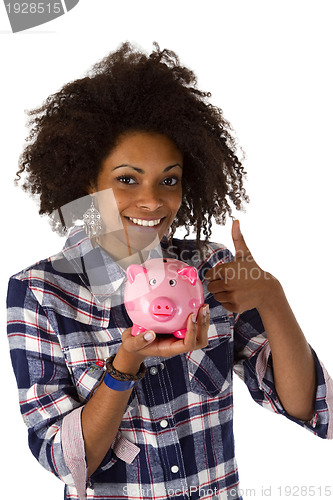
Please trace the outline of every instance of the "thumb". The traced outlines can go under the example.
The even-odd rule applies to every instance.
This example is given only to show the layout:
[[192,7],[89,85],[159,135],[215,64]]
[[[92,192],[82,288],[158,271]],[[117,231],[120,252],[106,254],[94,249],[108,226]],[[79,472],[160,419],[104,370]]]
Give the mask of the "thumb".
[[127,328],[122,334],[122,338],[121,338],[125,351],[137,353],[143,349],[147,345],[151,343],[155,339],[156,335],[152,330],[144,331],[134,336],[131,333],[132,328]]
[[232,237],[235,249],[235,257],[243,257],[246,255],[250,254],[250,251],[247,246],[244,239],[240,229],[240,224],[239,220],[234,220],[232,226]]

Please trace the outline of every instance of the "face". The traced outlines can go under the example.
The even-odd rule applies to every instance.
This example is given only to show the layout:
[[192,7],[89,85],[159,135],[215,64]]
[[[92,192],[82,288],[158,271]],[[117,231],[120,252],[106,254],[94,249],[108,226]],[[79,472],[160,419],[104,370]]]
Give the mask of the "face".
[[[131,249],[137,250],[146,247],[148,243],[158,238],[158,242],[168,230],[173,221],[182,202],[182,187],[181,183],[182,175],[183,158],[182,154],[173,142],[167,137],[161,134],[144,132],[134,132],[121,136],[116,146],[103,162],[96,183],[92,192],[97,192],[98,207],[107,230],[104,240],[100,242],[112,255],[120,251],[122,245],[129,246],[129,239]],[[115,230],[115,223],[116,219],[118,226],[121,230]],[[113,196],[113,205],[110,198],[110,192]],[[115,213],[117,207],[118,213]]]

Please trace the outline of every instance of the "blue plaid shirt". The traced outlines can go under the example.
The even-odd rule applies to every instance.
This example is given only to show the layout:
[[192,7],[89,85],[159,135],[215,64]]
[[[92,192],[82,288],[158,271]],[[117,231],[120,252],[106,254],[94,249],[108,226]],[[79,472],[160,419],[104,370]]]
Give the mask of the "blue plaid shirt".
[[22,271],[10,279],[8,295],[8,334],[12,362],[18,385],[21,412],[28,428],[30,449],[40,463],[65,482],[65,499],[164,499],[172,497],[180,499],[240,499],[238,474],[234,450],[233,419],[233,370],[244,380],[254,400],[259,404],[294,421],[322,438],[332,438],[332,381],[314,353],[317,372],[317,391],[314,418],[309,422],[299,421],[289,416],[282,407],[274,387],[270,349],[260,317],[255,309],[239,315],[228,313],[207,289],[204,277],[206,271],[214,265],[232,260],[230,252],[223,246],[211,243],[204,259],[199,258],[193,241],[172,240],[172,245],[162,242],[163,256],[180,259],[197,268],[204,287],[205,301],[210,307],[209,343],[207,347],[167,359],[146,358],[147,372],[145,378],[137,383],[132,392],[117,435],[109,451],[95,473],[88,479],[80,417],[81,411],[104,372],[104,360],[117,352],[121,341],[121,332],[132,325],[123,304],[123,290],[126,279],[125,271],[100,247],[93,248],[82,228],[75,228],[70,234],[63,251]]

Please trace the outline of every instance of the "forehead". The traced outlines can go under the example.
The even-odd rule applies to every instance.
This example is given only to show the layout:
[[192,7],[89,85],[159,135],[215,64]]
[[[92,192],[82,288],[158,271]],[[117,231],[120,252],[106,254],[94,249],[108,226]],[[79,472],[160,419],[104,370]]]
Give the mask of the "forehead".
[[169,164],[178,163],[182,165],[183,159],[183,155],[174,142],[166,136],[162,134],[146,132],[132,132],[121,135],[113,149],[106,158],[103,163],[112,166],[117,166],[123,164],[130,164],[138,167],[151,164],[152,165],[168,166]]

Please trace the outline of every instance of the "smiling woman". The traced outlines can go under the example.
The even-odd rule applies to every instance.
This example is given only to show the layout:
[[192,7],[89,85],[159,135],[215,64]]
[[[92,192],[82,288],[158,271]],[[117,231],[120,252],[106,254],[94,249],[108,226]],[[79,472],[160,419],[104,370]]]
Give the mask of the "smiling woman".
[[[232,203],[238,210],[247,199],[243,186],[244,172],[230,129],[220,109],[209,104],[209,93],[198,90],[193,72],[182,66],[174,52],[158,48],[148,56],[126,43],[94,67],[87,77],[65,85],[59,92],[49,97],[39,109],[32,111],[30,142],[23,152],[18,177],[24,176],[24,188],[40,197],[40,214],[50,214],[56,231],[68,230],[64,250],[18,273],[11,277],[8,292],[8,333],[11,355],[20,395],[21,412],[28,427],[30,449],[41,464],[65,483],[65,499],[142,499],[165,500],[176,490],[179,500],[198,500],[204,496],[229,500],[241,500],[233,434],[233,370],[244,381],[255,401],[323,438],[332,438],[333,384],[324,366],[307,342],[291,310],[279,280],[258,266],[241,233],[239,221],[233,221],[232,232],[235,256],[223,245],[209,241],[213,221],[224,223],[227,215],[232,215]],[[164,331],[162,335],[132,323],[123,303],[128,269],[130,280],[140,268],[138,291],[141,299],[146,279],[158,296],[154,306],[169,305],[158,285],[160,276],[147,277],[157,258],[182,260],[179,276],[187,280],[183,267],[193,266],[192,272],[202,280],[204,303],[201,294],[197,314],[191,311],[177,338]],[[188,231],[183,240],[174,238],[175,228],[184,226]],[[176,279],[169,280],[167,290],[176,301]],[[191,228],[196,231],[196,240],[187,240]],[[198,299],[191,294],[190,303]]]

